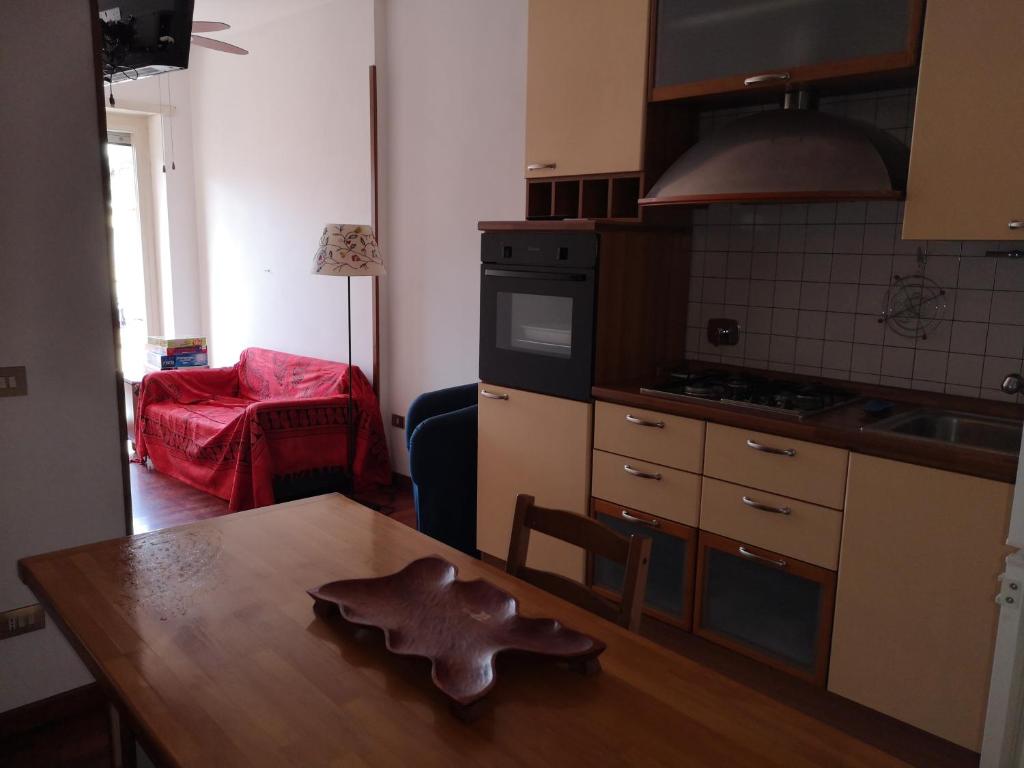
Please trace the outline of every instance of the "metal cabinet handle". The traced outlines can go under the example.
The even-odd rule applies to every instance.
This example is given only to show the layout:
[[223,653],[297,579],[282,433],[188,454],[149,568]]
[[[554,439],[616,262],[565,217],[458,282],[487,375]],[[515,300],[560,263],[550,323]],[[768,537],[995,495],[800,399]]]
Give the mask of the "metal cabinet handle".
[[489,391],[485,389],[481,389],[480,392],[481,396],[491,399],[500,400],[509,400],[509,395],[505,393],[494,393]]
[[750,439],[748,439],[745,444],[752,449],[767,453],[792,457],[796,455],[796,450],[790,448],[782,449],[758,443]]
[[656,529],[659,525],[659,521],[654,519],[648,520],[643,519],[630,514],[627,510],[623,509],[620,513],[622,518],[633,523],[643,524]]
[[793,512],[791,508],[784,506],[777,507],[768,505],[757,501],[747,496],[743,496],[742,499],[743,504],[758,510],[783,515],[789,515]]
[[557,163],[531,163],[527,165],[527,171],[536,171],[548,169],[557,169]]
[[653,473],[647,472],[633,468],[628,463],[623,466],[625,472],[634,476],[645,479],[661,480],[663,476],[659,473]]
[[628,413],[625,417],[626,421],[632,424],[640,426],[657,428],[661,429],[665,427],[665,422],[661,421],[651,421],[636,417]]
[[749,86],[773,82],[781,82],[790,80],[790,74],[785,72],[779,73],[767,73],[751,76],[744,79],[744,85]]
[[1012,220],[1008,222],[1008,229],[1015,230],[1024,229],[1024,220]]
[[738,547],[739,554],[747,558],[771,564],[781,568],[787,567],[788,563],[786,560],[782,559],[777,560],[759,555],[748,550],[742,545]]

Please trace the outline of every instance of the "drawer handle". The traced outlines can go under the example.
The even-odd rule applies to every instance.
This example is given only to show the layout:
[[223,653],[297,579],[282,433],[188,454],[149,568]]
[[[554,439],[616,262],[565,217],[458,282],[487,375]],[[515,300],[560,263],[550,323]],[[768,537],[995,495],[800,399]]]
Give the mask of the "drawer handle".
[[483,397],[496,400],[509,400],[509,395],[505,393],[497,393],[491,392],[485,389],[481,389],[480,393]]
[[631,467],[628,463],[623,466],[625,472],[634,476],[645,479],[658,480],[662,480],[662,474],[647,472]]
[[1008,222],[1008,229],[1015,230],[1024,229],[1024,220],[1012,220]]
[[557,163],[531,163],[527,165],[527,171],[536,171],[549,169],[553,169],[557,168]]
[[750,439],[748,439],[745,444],[752,449],[771,454],[792,457],[796,455],[796,450],[791,448],[781,449],[761,444]]
[[743,496],[742,499],[743,504],[758,510],[783,515],[790,515],[792,512],[791,508],[784,506],[777,507],[768,505],[755,500],[747,496]]
[[643,524],[655,528],[659,527],[659,522],[655,519],[647,520],[637,517],[629,513],[627,510],[623,509],[620,514],[623,519],[633,523]]
[[752,76],[745,78],[743,82],[745,86],[750,86],[773,82],[782,82],[787,81],[791,78],[789,73],[781,72],[783,73],[765,73]]
[[746,549],[746,547],[742,545],[738,547],[739,554],[749,559],[755,560],[767,563],[784,569],[789,564],[785,559],[778,559],[778,560],[759,555]]
[[662,429],[665,427],[665,422],[661,421],[651,421],[636,417],[631,414],[627,414],[625,417],[626,421],[632,424],[645,427],[650,427]]

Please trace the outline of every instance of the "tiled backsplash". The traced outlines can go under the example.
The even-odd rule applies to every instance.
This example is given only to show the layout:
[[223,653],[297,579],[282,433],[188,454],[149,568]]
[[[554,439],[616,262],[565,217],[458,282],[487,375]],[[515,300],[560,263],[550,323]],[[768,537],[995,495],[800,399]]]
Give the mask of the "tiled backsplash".
[[[993,399],[1016,400],[998,389],[1005,375],[1024,367],[1024,260],[987,257],[985,251],[1011,247],[1009,243],[901,240],[903,203],[875,201],[813,204],[753,205],[717,205],[695,211],[686,352],[692,359]],[[945,291],[941,321],[923,339],[901,336],[880,320],[893,277],[922,273]],[[906,141],[912,124],[913,91],[903,90],[821,101],[821,110],[872,122]],[[739,345],[714,347],[706,337],[707,320],[720,317],[736,319],[741,329]],[[701,135],[750,111],[722,110],[702,115]]]
[[[701,360],[993,399],[1010,399],[998,389],[1005,375],[1024,367],[1024,260],[984,256],[986,250],[1009,245],[983,242],[906,241],[899,238],[902,205],[892,202],[714,206],[698,214],[694,229],[687,344],[688,356]],[[941,322],[923,338],[906,338],[879,321],[893,277],[923,273],[945,291]],[[739,345],[712,347],[705,332],[709,318],[732,317],[741,325]]]

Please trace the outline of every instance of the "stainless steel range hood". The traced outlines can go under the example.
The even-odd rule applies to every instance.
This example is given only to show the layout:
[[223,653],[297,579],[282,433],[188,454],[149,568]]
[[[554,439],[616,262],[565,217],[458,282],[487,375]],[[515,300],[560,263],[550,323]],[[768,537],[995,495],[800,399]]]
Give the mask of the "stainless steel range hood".
[[786,109],[761,112],[725,125],[712,136],[693,145],[663,175],[640,202],[641,207],[706,204],[720,202],[773,202],[903,198],[910,152],[905,145],[887,133],[871,125],[807,109],[807,95],[803,92],[787,94]]

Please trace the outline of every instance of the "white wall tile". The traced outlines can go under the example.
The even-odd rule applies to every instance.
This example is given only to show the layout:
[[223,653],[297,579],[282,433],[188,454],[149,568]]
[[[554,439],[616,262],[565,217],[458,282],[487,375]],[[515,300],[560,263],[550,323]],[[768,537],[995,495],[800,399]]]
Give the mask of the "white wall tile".
[[842,253],[861,253],[864,240],[864,225],[842,224],[836,226],[833,248],[833,252]]
[[775,297],[774,301],[776,307],[789,308],[795,309],[799,307],[801,283],[797,281],[786,281],[780,280],[775,283]]
[[1010,259],[1005,257],[997,259],[996,264],[995,286],[997,290],[1012,291],[1024,291],[1024,259]]
[[854,340],[855,320],[855,315],[851,313],[845,313],[829,312],[827,316],[825,332],[825,338],[830,340],[837,341],[851,342]]
[[856,372],[878,374],[881,368],[883,346],[879,345],[873,345],[856,343],[852,345],[850,366],[852,371]]
[[994,292],[981,290],[958,289],[955,302],[954,317],[957,320],[983,322],[988,322]]
[[950,351],[962,353],[983,354],[986,348],[987,336],[989,327],[987,323],[975,322],[954,321],[951,325],[951,332]]
[[857,308],[858,286],[854,284],[837,283],[833,282],[829,287],[828,294],[828,308],[830,311],[854,313]]
[[770,334],[772,329],[772,313],[773,311],[771,307],[765,307],[749,306],[747,313],[747,325],[746,330],[751,333],[764,334]]
[[992,293],[991,305],[990,322],[1005,324],[1024,324],[1024,292],[1014,291],[1001,291],[997,290]]
[[775,308],[773,312],[772,321],[772,335],[796,336],[797,327],[797,311],[794,309]]
[[796,340],[794,363],[799,366],[812,366],[821,367],[824,342],[816,339],[799,338]]
[[984,356],[969,354],[951,353],[948,358],[946,378],[947,384],[970,386],[976,387],[980,386],[984,363]]
[[823,368],[838,369],[849,371],[851,366],[852,352],[853,344],[849,342],[830,341],[824,344],[821,364]]
[[914,360],[914,350],[891,347],[884,347],[883,350],[881,372],[883,376],[898,377],[904,377],[908,378],[912,375]]
[[985,351],[986,356],[996,356],[1010,358],[1021,358],[1024,353],[1024,325],[990,324]]
[[803,253],[785,253],[779,252],[777,259],[776,279],[781,280],[793,280],[798,281],[802,279],[803,273],[803,261],[804,257]]
[[802,282],[800,292],[800,308],[810,310],[824,310],[828,308],[829,285],[825,282]]
[[861,254],[847,254],[834,254],[831,261],[832,269],[830,278],[832,282],[849,283],[855,284],[860,282]]
[[825,337],[826,325],[826,313],[823,311],[812,311],[800,310],[798,318],[798,322],[797,335],[803,338],[814,339],[822,339]]
[[996,259],[988,257],[961,257],[957,286],[961,289],[977,289],[992,290],[994,285],[996,266]]
[[917,349],[914,357],[913,376],[914,380],[922,380],[941,383],[945,381],[947,362],[947,353],[943,352]]

